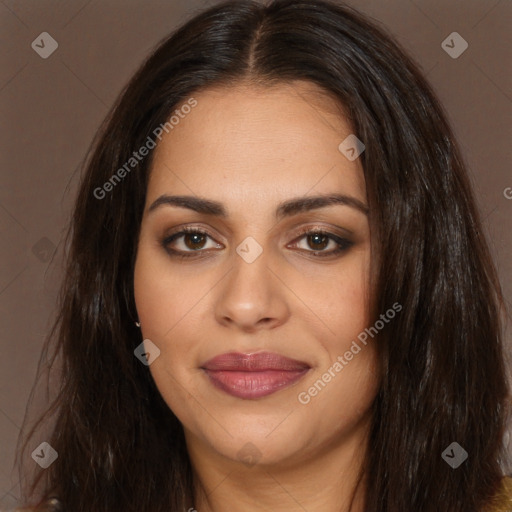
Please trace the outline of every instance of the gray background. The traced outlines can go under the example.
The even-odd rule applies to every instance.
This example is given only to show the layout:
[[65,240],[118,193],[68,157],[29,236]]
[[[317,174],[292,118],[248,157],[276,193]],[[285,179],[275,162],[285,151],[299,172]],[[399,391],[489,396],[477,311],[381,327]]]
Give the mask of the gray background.
[[[213,1],[181,0],[51,0],[0,0],[1,61],[0,66],[0,105],[2,118],[0,138],[2,161],[0,198],[0,508],[15,506],[19,492],[18,475],[13,466],[17,438],[36,370],[42,342],[49,328],[60,277],[62,239],[78,181],[77,170],[97,128],[122,87],[155,44],[176,26]],[[465,154],[508,303],[512,297],[510,224],[512,200],[505,197],[504,192],[512,183],[510,146],[511,136],[511,45],[509,36],[512,18],[512,2],[508,0],[362,0],[348,2],[387,27],[420,64],[444,105]],[[451,58],[440,45],[455,30],[469,43],[468,49],[457,59]],[[42,59],[30,45],[43,32],[48,32],[58,43],[58,48],[48,59]]]

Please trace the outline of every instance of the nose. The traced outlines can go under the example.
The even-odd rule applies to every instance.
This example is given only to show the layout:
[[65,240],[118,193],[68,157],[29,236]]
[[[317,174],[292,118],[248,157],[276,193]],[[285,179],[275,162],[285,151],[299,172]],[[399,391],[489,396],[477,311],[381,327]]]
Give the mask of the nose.
[[215,307],[215,313],[217,321],[226,327],[237,328],[246,332],[255,332],[262,329],[272,329],[286,322],[290,314],[289,305],[287,301],[287,288],[277,276],[277,269],[269,267],[269,262],[264,251],[256,260],[249,263],[236,253],[233,266],[217,290],[218,295]]

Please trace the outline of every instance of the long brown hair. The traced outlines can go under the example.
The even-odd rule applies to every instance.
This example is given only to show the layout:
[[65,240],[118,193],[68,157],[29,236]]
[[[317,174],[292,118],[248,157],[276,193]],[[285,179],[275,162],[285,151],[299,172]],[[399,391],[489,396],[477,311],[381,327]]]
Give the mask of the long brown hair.
[[[53,414],[56,422],[49,442],[60,456],[50,467],[37,473],[29,492],[40,488],[45,499],[56,495],[65,510],[75,512],[129,511],[144,512],[184,511],[193,505],[193,480],[181,424],[162,399],[146,367],[134,357],[133,350],[141,341],[133,295],[133,269],[151,159],[150,155],[101,198],[93,192],[111,178],[183,102],[199,91],[216,85],[228,88],[242,80],[265,85],[305,80],[315,83],[342,103],[355,133],[367,146],[361,157],[366,182],[372,242],[373,317],[397,301],[404,306],[401,314],[380,333],[378,346],[383,378],[375,403],[367,464],[366,511],[371,512],[477,512],[490,503],[500,483],[504,453],[502,447],[508,391],[502,340],[502,296],[460,153],[442,109],[416,65],[384,31],[351,8],[324,0],[276,0],[265,6],[253,1],[231,1],[216,5],[194,17],[157,47],[120,95],[91,146],[69,230],[66,272],[59,301],[59,314],[45,348],[62,361],[59,391],[43,420]],[[440,455],[454,441],[469,453],[468,460],[455,470]]]

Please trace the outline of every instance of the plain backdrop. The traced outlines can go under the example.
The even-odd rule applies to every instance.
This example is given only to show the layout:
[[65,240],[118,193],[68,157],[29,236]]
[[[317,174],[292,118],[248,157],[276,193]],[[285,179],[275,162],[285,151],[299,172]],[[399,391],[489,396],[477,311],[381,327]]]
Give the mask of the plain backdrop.
[[[60,258],[64,233],[79,178],[78,168],[100,123],[123,86],[139,66],[153,46],[177,26],[214,1],[175,0],[0,0],[0,107],[1,111],[0,248],[0,508],[14,506],[19,494],[18,475],[13,469],[16,442],[35,374],[43,340],[49,328],[61,275]],[[386,27],[421,66],[445,107],[466,159],[508,303],[512,296],[511,237],[512,189],[511,157],[511,42],[512,2],[504,0],[353,0],[348,2]],[[466,52],[454,59],[442,48],[442,42],[455,31],[469,44]],[[59,44],[57,50],[44,60],[31,45],[45,31]]]

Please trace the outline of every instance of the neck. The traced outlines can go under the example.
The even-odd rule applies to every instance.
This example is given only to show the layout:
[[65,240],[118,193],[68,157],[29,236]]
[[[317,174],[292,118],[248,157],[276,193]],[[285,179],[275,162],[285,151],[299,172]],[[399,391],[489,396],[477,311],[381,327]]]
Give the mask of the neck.
[[226,458],[204,445],[200,447],[197,438],[193,443],[189,443],[189,452],[194,472],[196,493],[195,498],[195,509],[200,512],[224,512],[228,510],[243,510],[249,512],[267,510],[275,512],[356,512],[364,512],[366,483],[363,473],[363,466],[367,449],[369,424],[347,439],[335,441],[318,448],[312,453],[297,455],[285,463],[268,465],[259,463],[251,466]]

